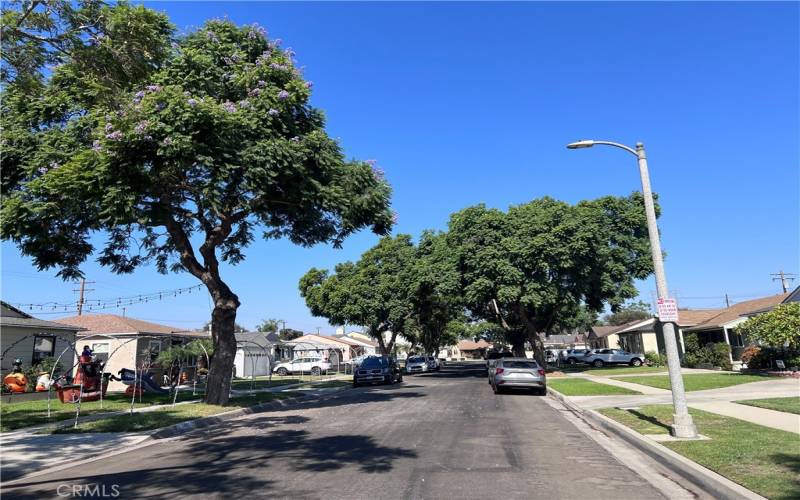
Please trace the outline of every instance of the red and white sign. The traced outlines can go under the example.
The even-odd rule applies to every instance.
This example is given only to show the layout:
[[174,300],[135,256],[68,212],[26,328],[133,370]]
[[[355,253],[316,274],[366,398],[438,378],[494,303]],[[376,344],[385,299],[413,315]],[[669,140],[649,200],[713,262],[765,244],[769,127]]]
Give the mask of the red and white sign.
[[671,322],[678,323],[678,308],[676,300],[671,298],[658,298],[657,305],[658,316],[661,322]]

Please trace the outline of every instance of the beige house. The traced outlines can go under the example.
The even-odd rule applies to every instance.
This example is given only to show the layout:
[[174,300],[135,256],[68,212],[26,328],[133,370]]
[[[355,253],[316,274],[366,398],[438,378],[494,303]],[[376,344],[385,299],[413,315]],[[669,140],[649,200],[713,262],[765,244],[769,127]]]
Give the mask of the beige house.
[[20,359],[23,370],[37,364],[43,359],[49,357],[57,358],[61,357],[60,363],[65,372],[72,368],[75,356],[73,348],[77,330],[81,332],[82,328],[39,319],[4,302],[0,302],[0,345],[2,349],[2,360],[0,360],[0,371],[3,376],[11,370],[15,359]]
[[[76,355],[80,355],[85,345],[93,351],[94,358],[106,361],[105,371],[116,376],[122,368],[141,370],[145,366],[153,375],[153,380],[160,384],[162,380],[163,371],[156,367],[148,367],[161,351],[175,345],[180,345],[199,338],[210,338],[210,334],[195,332],[127,317],[110,314],[90,314],[58,319],[58,323],[82,328],[76,339]],[[109,385],[109,391],[125,390],[127,386],[118,381],[112,381]]]

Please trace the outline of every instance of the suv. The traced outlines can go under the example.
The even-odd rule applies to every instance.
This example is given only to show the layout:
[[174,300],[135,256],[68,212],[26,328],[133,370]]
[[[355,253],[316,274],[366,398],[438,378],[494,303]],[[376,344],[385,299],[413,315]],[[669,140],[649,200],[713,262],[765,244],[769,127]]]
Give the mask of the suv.
[[278,363],[272,371],[281,376],[297,373],[310,373],[316,375],[326,372],[331,368],[331,364],[320,358],[298,358],[294,360]]
[[520,358],[506,358],[495,361],[494,369],[489,372],[489,382],[495,394],[499,394],[506,388],[533,389],[538,395],[546,395],[546,374],[544,369],[533,359]]
[[606,364],[628,364],[637,367],[642,365],[645,358],[643,354],[637,353],[632,353],[619,349],[597,349],[592,352],[587,353],[582,360],[584,362],[598,368],[602,367]]
[[396,382],[402,382],[403,378],[401,370],[394,359],[387,356],[369,356],[363,360],[358,369],[354,371],[353,380],[353,387],[358,387],[358,385],[378,382],[386,384],[393,384]]
[[591,351],[588,349],[569,349],[562,352],[562,359],[568,364],[575,364],[583,361],[586,354]]
[[513,353],[505,351],[505,352],[494,351],[486,354],[485,358],[486,362],[487,376],[489,375],[489,371],[494,369],[494,365],[498,359],[514,357]]

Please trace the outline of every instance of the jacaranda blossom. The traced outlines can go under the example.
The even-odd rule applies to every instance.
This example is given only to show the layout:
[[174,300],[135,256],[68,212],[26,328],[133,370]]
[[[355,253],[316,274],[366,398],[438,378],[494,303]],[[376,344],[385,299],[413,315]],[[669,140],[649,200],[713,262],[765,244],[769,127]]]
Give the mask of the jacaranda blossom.
[[281,90],[278,94],[278,96],[277,96],[280,100],[284,100],[288,98],[290,93],[285,90]]
[[275,116],[279,115],[279,111],[276,109],[272,108],[268,110],[268,114],[271,116]]
[[227,102],[223,103],[223,107],[226,111],[231,112],[235,112],[236,110],[236,106],[233,102],[229,101],[225,101]]

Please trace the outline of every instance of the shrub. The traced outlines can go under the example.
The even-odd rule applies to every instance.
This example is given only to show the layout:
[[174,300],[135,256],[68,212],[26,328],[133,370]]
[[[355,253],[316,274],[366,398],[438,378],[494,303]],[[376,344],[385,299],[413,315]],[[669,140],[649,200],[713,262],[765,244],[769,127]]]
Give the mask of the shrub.
[[702,364],[707,364],[727,370],[732,370],[730,358],[730,346],[726,343],[710,343],[701,348],[691,351],[687,348],[687,352],[685,358],[686,364],[690,367],[696,367]]
[[63,366],[60,361],[56,364],[56,358],[52,357],[47,357],[42,359],[39,363],[24,370],[27,380],[27,385],[26,389],[31,391],[35,389],[36,383],[40,373],[46,372],[49,373],[53,371],[55,379],[59,376],[63,370]]
[[653,352],[649,352],[645,354],[646,364],[657,367],[664,366],[668,363],[665,355],[659,353]]
[[757,357],[760,353],[762,349],[757,346],[752,345],[745,348],[742,353],[741,358],[742,362],[747,364],[749,368],[751,366],[751,360]]

